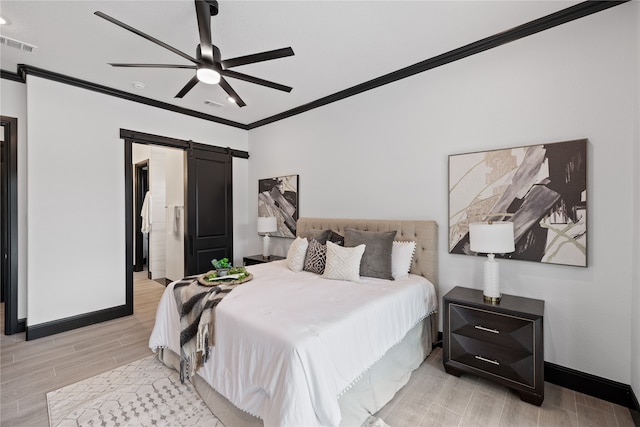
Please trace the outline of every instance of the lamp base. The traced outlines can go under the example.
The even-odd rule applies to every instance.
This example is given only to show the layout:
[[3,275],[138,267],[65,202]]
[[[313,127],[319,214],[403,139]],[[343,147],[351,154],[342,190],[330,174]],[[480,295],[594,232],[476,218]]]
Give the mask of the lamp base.
[[483,289],[484,302],[492,304],[498,304],[501,298],[501,294],[499,284],[499,266],[495,259],[495,254],[489,253],[484,263],[484,291]]
[[270,256],[270,237],[269,233],[265,233],[264,237],[263,238],[263,258],[264,260],[268,260]]
[[491,296],[483,295],[484,302],[487,303],[496,305],[499,304],[499,303],[501,299],[501,295],[496,297],[495,296]]

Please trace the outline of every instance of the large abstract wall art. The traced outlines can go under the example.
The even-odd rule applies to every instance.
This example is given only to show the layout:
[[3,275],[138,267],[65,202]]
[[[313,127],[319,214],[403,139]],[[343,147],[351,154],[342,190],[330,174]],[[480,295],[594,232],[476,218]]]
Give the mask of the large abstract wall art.
[[578,140],[449,156],[449,253],[476,255],[469,248],[468,223],[492,220],[512,221],[514,225],[515,243],[515,252],[501,256],[507,258],[576,266],[587,266],[587,139]]
[[273,216],[277,218],[278,226],[278,231],[270,236],[295,238],[298,215],[298,175],[284,176],[259,180],[258,211],[258,216]]

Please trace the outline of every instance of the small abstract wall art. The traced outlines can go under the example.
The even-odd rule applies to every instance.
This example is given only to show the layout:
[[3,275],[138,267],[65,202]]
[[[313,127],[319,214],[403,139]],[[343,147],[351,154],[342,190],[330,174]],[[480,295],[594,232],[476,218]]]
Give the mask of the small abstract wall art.
[[298,175],[285,176],[258,180],[258,216],[276,216],[278,224],[278,231],[271,234],[271,236],[292,238],[296,238],[296,228],[298,216]]
[[449,253],[476,255],[469,248],[468,223],[492,220],[512,221],[514,225],[515,243],[515,252],[501,256],[505,258],[587,267],[587,139],[455,155],[449,155]]

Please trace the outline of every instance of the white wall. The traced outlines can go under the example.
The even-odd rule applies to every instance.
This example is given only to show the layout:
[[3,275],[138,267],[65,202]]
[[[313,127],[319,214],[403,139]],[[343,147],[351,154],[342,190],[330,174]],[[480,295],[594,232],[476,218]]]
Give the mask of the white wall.
[[17,164],[18,172],[18,270],[18,319],[23,319],[27,317],[27,281],[26,276],[27,266],[26,259],[27,249],[26,245],[27,235],[27,188],[26,184],[27,168],[26,156],[27,138],[27,124],[26,85],[5,79],[0,79],[0,114],[18,119]]
[[[474,151],[588,138],[589,268],[580,268],[519,261],[502,262],[503,292],[545,300],[545,361],[629,384],[631,368],[631,323],[633,210],[639,196],[632,183],[638,167],[636,121],[638,116],[637,31],[638,21],[635,1],[506,45],[309,112],[250,131],[249,212],[257,212],[257,179],[295,173],[300,175],[300,216],[421,219],[436,219],[439,224],[440,269],[439,292],[441,296],[457,285],[481,288],[482,263],[477,258],[447,253],[448,210],[447,205],[447,155]],[[259,254],[260,240],[253,231],[251,249]]]
[[[27,88],[28,174],[27,178],[28,198],[27,220],[29,227],[27,244],[28,308],[28,326],[125,304],[125,238],[124,183],[124,145],[118,134],[121,128],[244,150],[248,147],[246,131],[154,108],[28,75]],[[245,197],[246,189],[234,182],[234,199]]]

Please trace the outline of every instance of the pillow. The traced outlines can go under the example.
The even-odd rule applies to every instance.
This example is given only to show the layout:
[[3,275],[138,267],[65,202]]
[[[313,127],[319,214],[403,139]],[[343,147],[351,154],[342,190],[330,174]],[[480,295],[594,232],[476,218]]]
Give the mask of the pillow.
[[396,279],[408,277],[409,272],[415,251],[416,245],[416,241],[393,241],[392,248],[392,276]]
[[303,270],[306,255],[309,243],[306,238],[297,237],[292,243],[288,251],[287,256],[287,265],[289,269],[295,272],[299,272]]
[[328,235],[327,240],[340,246],[344,246],[344,236],[343,236],[332,230],[331,229]]
[[362,231],[349,228],[345,228],[345,247],[354,247],[364,243],[366,247],[361,261],[360,272],[361,276],[381,278],[383,279],[394,280],[392,274],[392,261],[391,257],[392,251],[392,244],[396,234],[396,230],[385,232]]
[[359,275],[361,259],[365,250],[365,245],[363,244],[350,248],[343,247],[329,241],[327,242],[326,265],[322,277],[328,279],[343,280],[356,282],[360,280],[360,275]]
[[326,253],[327,249],[326,245],[322,244],[315,239],[311,239],[309,243],[307,251],[303,269],[306,271],[312,272],[317,274],[321,274],[324,272],[326,260]]
[[301,234],[301,237],[306,237],[310,242],[312,238],[316,240],[322,245],[326,244],[327,239],[331,231],[332,230],[326,229],[328,230],[314,229],[313,228],[307,230]]

